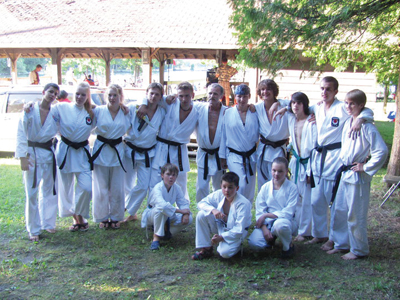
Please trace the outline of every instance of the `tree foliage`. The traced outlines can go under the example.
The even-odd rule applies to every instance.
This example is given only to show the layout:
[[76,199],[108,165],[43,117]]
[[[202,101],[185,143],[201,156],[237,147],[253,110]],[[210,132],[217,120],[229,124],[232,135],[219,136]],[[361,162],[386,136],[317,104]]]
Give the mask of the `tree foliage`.
[[380,83],[397,82],[400,62],[399,34],[400,30],[400,2],[396,0],[346,0],[342,1],[332,0],[228,0],[234,9],[231,19],[231,25],[236,29],[239,42],[242,47],[239,58],[244,59],[249,66],[262,68],[274,73],[281,69],[289,66],[303,56],[311,57],[311,68],[315,70],[322,70],[325,64],[330,64],[340,71],[344,70],[351,66],[364,69],[368,72],[375,72]]

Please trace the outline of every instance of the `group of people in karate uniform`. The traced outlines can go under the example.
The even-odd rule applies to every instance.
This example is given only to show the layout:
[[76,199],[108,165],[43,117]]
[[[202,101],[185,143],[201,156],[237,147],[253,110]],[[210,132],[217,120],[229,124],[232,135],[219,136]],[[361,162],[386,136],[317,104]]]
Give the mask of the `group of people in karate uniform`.
[[[371,177],[384,165],[388,151],[386,146],[373,123],[373,112],[365,107],[366,97],[362,91],[354,90],[348,93],[344,102],[337,100],[338,82],[334,77],[324,77],[321,82],[322,103],[309,108],[309,99],[304,93],[298,92],[292,95],[291,100],[278,100],[279,86],[271,79],[260,81],[256,92],[262,101],[254,105],[248,103],[251,97],[250,88],[244,84],[237,86],[235,92],[236,106],[228,109],[221,101],[225,91],[219,83],[208,86],[208,103],[193,102],[194,93],[191,83],[183,82],[178,85],[177,95],[163,97],[163,87],[157,83],[150,84],[146,92],[146,98],[141,106],[123,104],[123,89],[118,85],[112,84],[107,88],[108,105],[94,107],[90,102],[90,86],[86,83],[78,84],[74,103],[59,103],[51,105],[59,91],[58,85],[52,83],[45,86],[42,101],[26,107],[22,115],[18,130],[16,157],[20,159],[24,176],[26,196],[26,226],[31,240],[38,241],[41,231],[55,232],[57,207],[61,217],[74,217],[70,231],[88,231],[89,206],[92,198],[93,219],[103,229],[119,229],[122,222],[137,221],[137,212],[148,195],[147,207],[142,215],[141,226],[153,230],[152,250],[159,250],[161,239],[169,239],[191,223],[193,218],[187,188],[187,173],[190,169],[187,146],[194,131],[198,137],[196,198],[198,210],[196,218],[196,248],[200,249],[191,259],[199,260],[213,256],[214,244],[221,257],[228,258],[238,253],[252,223],[252,208],[257,175],[258,191],[256,199],[256,222],[248,241],[250,248],[259,251],[273,246],[277,237],[282,242],[282,258],[293,257],[295,241],[309,244],[324,243],[321,248],[329,253],[346,252],[343,259],[356,259],[368,255],[367,218]],[[91,152],[87,141],[92,131],[97,137]],[[331,206],[329,236],[327,206]],[[291,154],[290,164],[286,159],[289,150]],[[55,141],[56,134],[60,134],[57,147]]]

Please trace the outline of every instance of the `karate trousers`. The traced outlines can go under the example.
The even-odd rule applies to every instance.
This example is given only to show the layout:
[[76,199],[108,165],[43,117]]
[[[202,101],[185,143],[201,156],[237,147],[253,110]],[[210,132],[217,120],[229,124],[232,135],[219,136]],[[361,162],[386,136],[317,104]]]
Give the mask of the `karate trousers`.
[[196,192],[196,200],[197,204],[199,202],[210,194],[210,180],[212,180],[213,192],[221,188],[221,179],[223,174],[223,170],[218,171],[213,175],[208,175],[206,180],[204,180],[204,168],[198,167],[197,173]]
[[[154,226],[154,234],[161,237],[165,236],[165,224],[168,218],[164,213],[156,208],[152,208],[148,216],[147,221],[147,226]],[[182,224],[182,214],[178,213],[174,213],[170,218],[169,216],[170,222],[170,231],[172,235],[174,235],[182,230],[188,226],[193,222],[193,218],[191,212],[189,218],[189,223],[185,225]]]

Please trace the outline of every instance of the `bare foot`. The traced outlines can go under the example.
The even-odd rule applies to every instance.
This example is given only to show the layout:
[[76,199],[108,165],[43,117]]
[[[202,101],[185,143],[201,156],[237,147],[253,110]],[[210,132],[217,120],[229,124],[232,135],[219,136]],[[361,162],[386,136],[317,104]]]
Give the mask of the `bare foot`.
[[55,229],[46,229],[46,231],[53,234],[57,232],[56,231]]
[[39,240],[39,236],[37,235],[31,235],[30,234],[29,239],[34,242],[38,242]]
[[314,244],[326,242],[329,239],[327,238],[314,238],[311,240],[304,243],[307,244]]
[[321,246],[320,249],[324,251],[328,251],[333,249],[334,247],[334,242],[330,240],[329,240]]
[[306,240],[305,237],[304,237],[300,235],[299,235],[293,240],[296,242],[302,242]]
[[348,252],[348,253],[342,256],[341,258],[345,260],[354,260],[362,258],[364,258],[364,256],[358,256],[352,253],[353,252]]
[[329,250],[327,252],[327,254],[344,253],[345,253],[349,251],[349,249],[337,249],[333,248],[335,249]]
[[125,223],[130,221],[134,221],[138,220],[138,218],[136,214],[135,215],[131,215],[123,220],[121,223]]

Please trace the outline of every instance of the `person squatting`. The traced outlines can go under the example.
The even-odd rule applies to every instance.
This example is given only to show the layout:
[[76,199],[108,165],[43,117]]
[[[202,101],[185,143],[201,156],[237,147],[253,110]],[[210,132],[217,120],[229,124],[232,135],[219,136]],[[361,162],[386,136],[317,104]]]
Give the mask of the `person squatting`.
[[[78,84],[73,103],[63,102],[53,103],[60,92],[58,85],[51,83],[44,87],[42,101],[25,106],[18,126],[16,157],[20,159],[24,177],[26,198],[25,221],[30,240],[38,242],[42,230],[55,234],[57,210],[60,217],[72,217],[71,232],[87,231],[91,199],[93,220],[102,229],[119,229],[121,224],[138,220],[137,212],[147,196],[147,207],[142,214],[141,226],[153,232],[150,250],[160,250],[162,240],[169,240],[191,224],[194,218],[187,189],[187,174],[190,170],[187,144],[192,134],[196,134],[198,143],[196,197],[197,207],[195,245],[199,250],[190,257],[194,260],[202,260],[214,256],[214,246],[221,257],[230,258],[240,251],[247,236],[250,250],[261,251],[275,246],[277,238],[282,248],[281,258],[292,258],[295,253],[295,242],[309,244],[324,243],[321,248],[329,254],[342,253],[346,261],[368,256],[367,219],[371,178],[386,162],[388,150],[373,122],[373,112],[366,107],[366,95],[360,90],[349,91],[343,102],[336,99],[339,85],[335,77],[323,77],[320,84],[322,103],[310,107],[308,96],[301,92],[294,93],[289,100],[278,100],[279,87],[272,79],[262,80],[255,91],[262,101],[254,105],[248,103],[251,97],[250,88],[243,83],[235,88],[236,107],[228,108],[221,101],[225,93],[221,85],[213,83],[207,89],[208,102],[194,102],[194,87],[188,82],[179,83],[176,95],[164,96],[162,84],[156,83],[149,84],[142,106],[125,105],[123,89],[118,84],[111,84],[107,89],[108,104],[96,107],[91,103],[90,86],[86,83]],[[88,140],[92,131],[98,136],[91,150]],[[253,199],[255,195],[255,226],[251,227]],[[330,210],[330,225],[328,229],[328,206]],[[255,193],[256,177],[258,181],[258,194]]]

